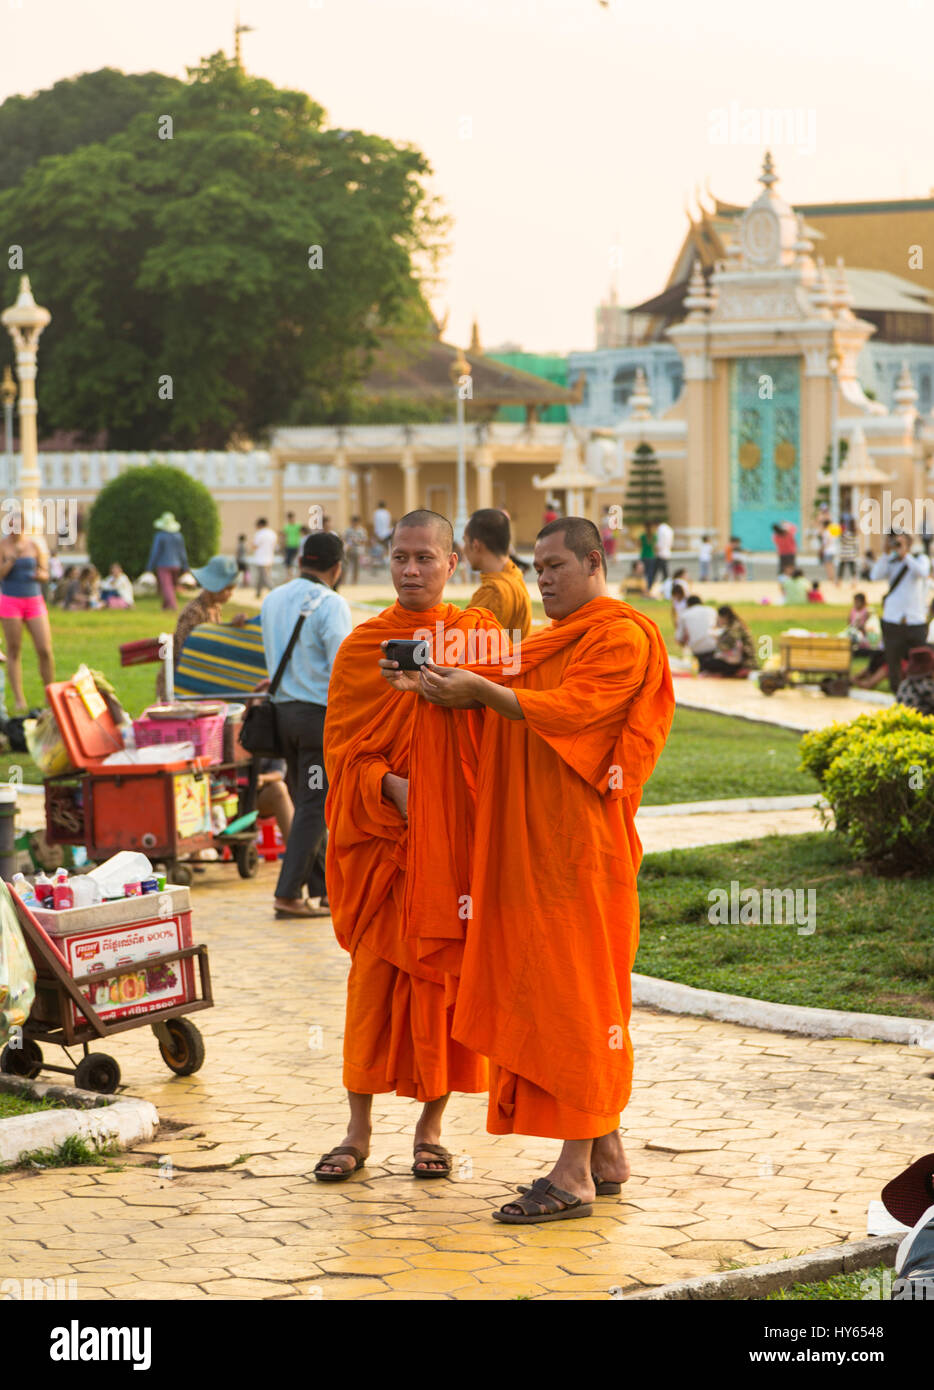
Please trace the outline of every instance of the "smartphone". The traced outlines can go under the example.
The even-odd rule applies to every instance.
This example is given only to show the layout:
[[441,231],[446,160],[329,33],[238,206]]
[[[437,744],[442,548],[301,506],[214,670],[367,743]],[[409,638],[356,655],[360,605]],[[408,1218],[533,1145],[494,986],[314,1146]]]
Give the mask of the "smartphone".
[[416,671],[431,660],[429,641],[425,639],[419,640],[411,640],[393,639],[386,642],[383,654],[385,659],[399,663],[399,668],[404,671]]

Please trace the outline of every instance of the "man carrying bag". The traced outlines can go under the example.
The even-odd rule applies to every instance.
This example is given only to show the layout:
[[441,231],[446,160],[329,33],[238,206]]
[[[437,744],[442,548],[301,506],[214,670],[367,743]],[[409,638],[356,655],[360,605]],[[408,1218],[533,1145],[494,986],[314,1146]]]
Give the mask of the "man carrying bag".
[[[294,818],[275,894],[275,916],[280,918],[328,916],[324,867],[326,836],[324,809],[328,786],[323,759],[323,731],[330,674],[339,645],[353,628],[349,605],[333,588],[341,575],[344,544],[336,533],[316,531],[307,536],[300,557],[299,577],[269,592],[260,613],[267,669],[275,673],[270,684],[268,704],[253,708],[240,739],[251,752],[279,756],[286,760],[286,781],[294,806]],[[301,895],[306,884],[309,898],[317,901],[317,907]]]
[[883,642],[891,689],[895,694],[902,679],[901,668],[911,649],[923,645],[926,639],[927,581],[930,574],[930,561],[924,553],[911,554],[910,537],[902,532],[888,537],[886,551],[872,567],[870,579],[888,581],[888,591],[883,595],[881,622]]

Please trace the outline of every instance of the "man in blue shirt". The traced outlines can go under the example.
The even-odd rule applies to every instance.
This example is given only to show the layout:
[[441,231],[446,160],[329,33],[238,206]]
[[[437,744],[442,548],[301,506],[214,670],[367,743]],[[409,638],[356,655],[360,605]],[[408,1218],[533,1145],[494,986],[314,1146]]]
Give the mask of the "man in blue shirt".
[[302,886],[307,885],[309,899],[326,900],[325,859],[326,834],[324,808],[328,785],[324,767],[323,732],[330,673],[339,645],[353,628],[349,605],[334,589],[342,571],[343,543],[336,533],[315,531],[306,538],[300,557],[299,577],[269,592],[260,613],[267,668],[272,678],[286,649],[300,614],[305,619],[273,700],[286,769],[286,782],[293,801],[295,813],[275,894],[276,917],[314,917],[330,915],[326,906],[313,906],[302,897]]

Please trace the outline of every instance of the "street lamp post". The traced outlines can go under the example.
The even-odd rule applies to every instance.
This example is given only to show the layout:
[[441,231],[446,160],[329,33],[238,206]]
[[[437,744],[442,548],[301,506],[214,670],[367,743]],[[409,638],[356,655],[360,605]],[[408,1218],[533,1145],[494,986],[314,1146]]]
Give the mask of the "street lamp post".
[[451,364],[450,369],[451,378],[455,387],[457,415],[457,494],[454,527],[455,541],[460,545],[469,517],[467,507],[467,487],[465,433],[465,398],[472,398],[472,380],[469,364],[461,350]]
[[831,500],[830,505],[831,521],[838,526],[840,522],[839,465],[838,413],[838,372],[840,361],[836,355],[831,355],[828,360],[831,379]]
[[15,348],[17,376],[20,384],[19,407],[21,466],[18,488],[24,519],[38,512],[40,480],[37,444],[37,401],[35,388],[39,337],[51,319],[50,311],[34,302],[28,275],[22,275],[20,283],[20,291],[16,303],[0,313],[0,321],[9,331]]
[[4,492],[8,495],[12,491],[14,470],[13,449],[13,410],[17,395],[17,388],[10,367],[6,364],[0,384],[0,401],[3,405],[5,425],[5,465]]

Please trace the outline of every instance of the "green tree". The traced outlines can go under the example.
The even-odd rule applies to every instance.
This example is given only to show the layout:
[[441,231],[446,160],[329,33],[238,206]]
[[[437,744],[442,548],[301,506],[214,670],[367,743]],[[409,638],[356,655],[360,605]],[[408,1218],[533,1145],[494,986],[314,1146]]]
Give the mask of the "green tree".
[[[356,131],[325,129],[325,111],[307,96],[247,75],[219,53],[191,72],[165,111],[150,104],[109,140],[39,161],[0,200],[0,225],[7,242],[21,244],[36,296],[55,316],[42,341],[40,397],[44,429],[75,428],[87,436],[106,428],[111,448],[223,447],[233,433],[255,439],[288,416],[290,404],[304,390],[313,418],[324,418],[352,394],[366,371],[381,326],[399,324],[423,331],[428,317],[422,286],[439,252],[444,223],[423,184],[430,168],[418,150]],[[17,276],[7,272],[5,303],[14,295]],[[171,116],[171,133],[158,119]]]
[[99,143],[124,130],[141,109],[159,113],[166,111],[183,85],[178,79],[153,72],[128,76],[111,67],[63,80],[29,97],[13,95],[0,104],[0,191],[15,186],[31,167],[44,157],[66,154],[79,147]]
[[205,564],[217,551],[220,529],[219,513],[213,497],[207,487],[181,470],[167,465],[132,466],[106,484],[97,497],[91,510],[88,527],[88,547],[90,560],[103,575],[116,560],[133,579],[146,569],[154,534],[154,521],[165,511],[172,511],[180,524],[189,563],[192,567]]
[[665,520],[668,512],[665,493],[664,478],[653,448],[644,441],[636,447],[629,471],[623,510],[624,525],[631,527],[638,526],[642,527]]

